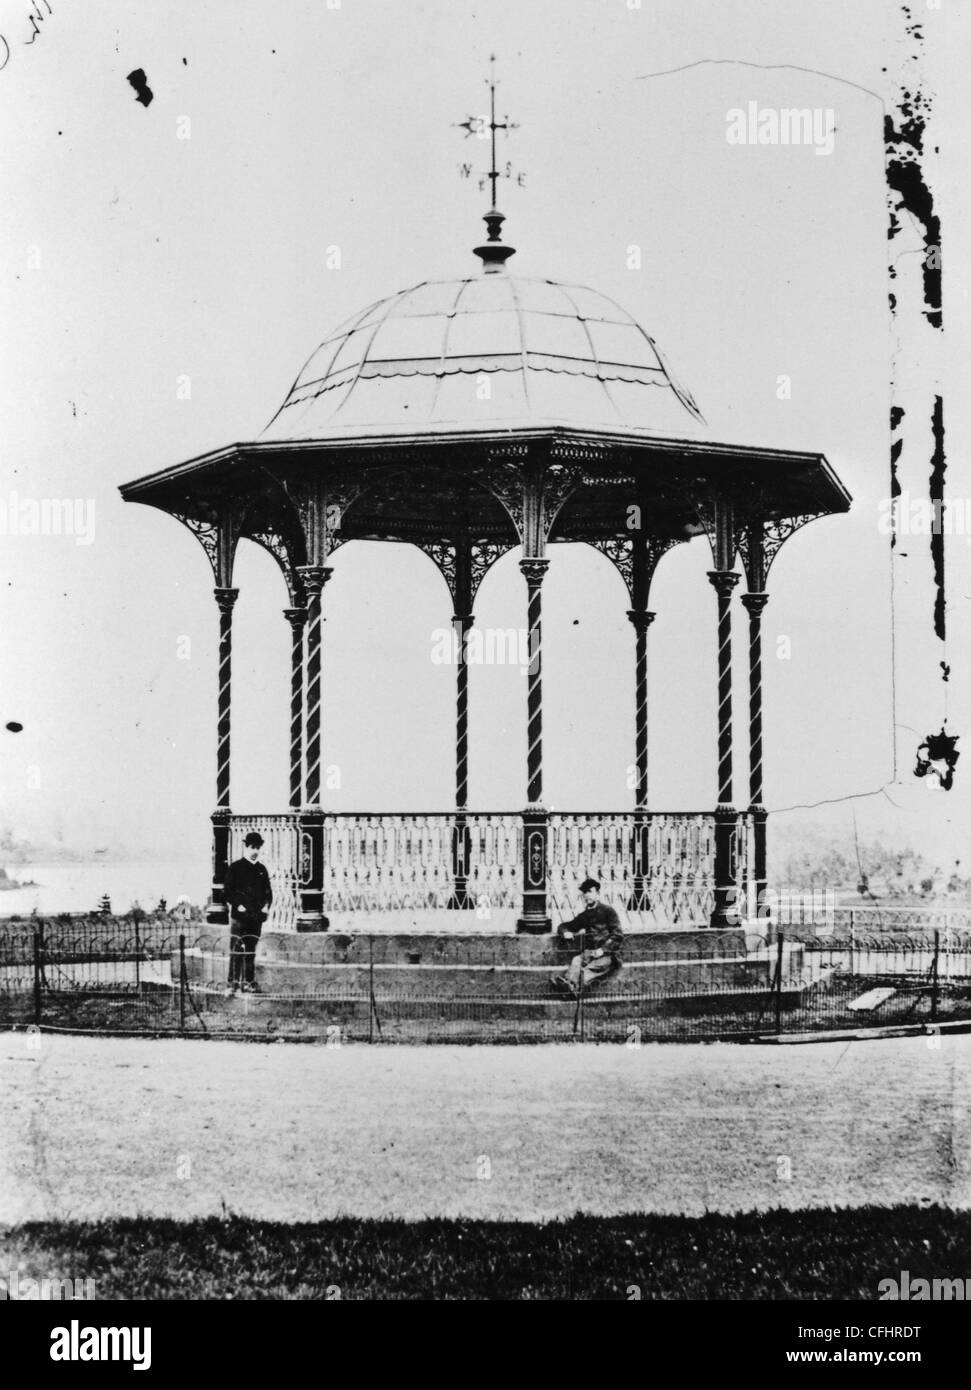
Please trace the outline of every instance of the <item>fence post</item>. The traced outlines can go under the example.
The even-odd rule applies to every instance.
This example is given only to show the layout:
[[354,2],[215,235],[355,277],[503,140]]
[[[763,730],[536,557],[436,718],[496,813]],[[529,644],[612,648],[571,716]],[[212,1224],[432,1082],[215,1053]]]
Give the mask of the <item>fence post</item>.
[[180,1032],[184,1034],[185,1030],[185,999],[187,976],[185,953],[185,934],[179,933],[179,958],[180,962],[179,977],[179,1000]]
[[854,915],[853,909],[850,909],[849,916],[849,974],[852,976],[854,972]]
[[139,922],[137,914],[134,921],[135,947],[135,977],[136,991],[140,992],[140,945]]
[[378,1011],[374,988],[373,934],[369,934],[368,940],[369,944],[369,1041],[373,1041],[373,1030],[376,1023],[379,1037],[383,1036],[380,1018]]
[[784,932],[780,929],[777,935],[777,956],[775,986],[775,1033],[781,1033],[782,1013],[782,986],[784,942]]
[[940,941],[940,930],[935,928],[934,937],[934,953],[931,974],[931,1022],[936,1021],[938,1014],[939,988],[939,963]]
[[42,1009],[42,935],[43,927],[41,922],[37,921],[34,925],[33,940],[33,983],[34,1005],[34,1024],[39,1027],[41,1023]]

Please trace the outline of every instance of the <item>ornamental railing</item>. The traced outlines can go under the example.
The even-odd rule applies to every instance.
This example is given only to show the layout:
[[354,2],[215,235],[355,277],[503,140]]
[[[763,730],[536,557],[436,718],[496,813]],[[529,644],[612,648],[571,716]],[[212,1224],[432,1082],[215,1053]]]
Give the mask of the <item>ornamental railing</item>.
[[[467,813],[460,817],[453,813],[355,813],[326,816],[324,894],[328,911],[436,909],[484,904],[494,908],[514,907],[521,889],[520,817],[511,814]],[[461,903],[456,902],[457,891],[463,895]]]
[[[602,898],[619,909],[635,908],[655,918],[659,925],[701,924],[708,920],[714,903],[715,821],[712,813],[551,813],[549,851],[550,880],[557,906],[575,904],[582,879],[592,875],[602,883]],[[749,861],[748,818],[741,814],[736,839],[745,849],[738,855],[737,885],[741,888]],[[640,826],[646,840],[640,864],[636,853],[635,836]],[[636,899],[642,893],[644,906],[636,907]]]
[[[488,913],[519,908],[522,890],[522,827],[520,814],[507,812],[327,813],[325,817],[324,898],[327,913],[469,908]],[[715,817],[712,813],[550,812],[548,861],[551,913],[569,915],[578,909],[579,884],[589,875],[601,880],[603,898],[624,912],[635,911],[658,926],[706,924],[712,910],[715,882]],[[241,855],[245,834],[256,830],[265,838],[262,856],[270,875],[274,901],[267,922],[268,929],[287,930],[295,925],[299,887],[297,815],[291,814],[232,816],[230,824],[230,858]],[[749,879],[752,854],[752,825],[750,816],[739,812],[734,840],[733,877],[741,902]]]

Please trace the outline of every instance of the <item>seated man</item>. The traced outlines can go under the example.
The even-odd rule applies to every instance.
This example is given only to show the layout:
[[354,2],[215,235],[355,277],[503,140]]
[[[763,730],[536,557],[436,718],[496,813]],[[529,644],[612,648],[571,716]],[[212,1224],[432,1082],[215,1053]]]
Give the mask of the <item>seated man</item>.
[[569,992],[576,998],[582,985],[583,990],[612,973],[622,965],[620,955],[623,935],[617,914],[613,908],[600,901],[600,882],[588,877],[579,887],[586,905],[584,911],[572,921],[560,924],[558,931],[559,941],[568,942],[582,936],[580,953],[574,956],[566,973],[549,977],[555,989]]

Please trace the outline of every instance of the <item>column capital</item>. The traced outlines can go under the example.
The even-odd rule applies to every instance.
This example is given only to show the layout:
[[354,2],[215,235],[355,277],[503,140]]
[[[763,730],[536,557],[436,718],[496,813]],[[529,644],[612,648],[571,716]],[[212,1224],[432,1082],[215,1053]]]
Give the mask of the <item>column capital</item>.
[[307,594],[308,600],[318,596],[333,572],[332,567],[319,565],[305,565],[297,567],[297,571],[303,579]]
[[238,588],[234,588],[218,586],[214,590],[214,596],[221,613],[231,613],[238,596],[239,592]]
[[541,584],[549,565],[549,559],[544,557],[525,557],[519,561],[520,570],[530,587],[537,587]]
[[708,572],[708,578],[720,597],[729,597],[741,578],[740,574],[731,570],[713,570]]
[[769,594],[764,591],[753,591],[741,595],[741,601],[750,614],[760,614],[765,607],[769,599]]
[[473,625],[474,621],[474,616],[472,612],[464,613],[454,612],[452,619],[453,625],[460,624],[464,627]]
[[632,609],[627,611],[627,615],[637,632],[645,631],[652,624],[657,614],[653,611],[644,609]]
[[308,611],[306,607],[285,608],[282,613],[285,618],[295,629],[303,626],[308,618]]

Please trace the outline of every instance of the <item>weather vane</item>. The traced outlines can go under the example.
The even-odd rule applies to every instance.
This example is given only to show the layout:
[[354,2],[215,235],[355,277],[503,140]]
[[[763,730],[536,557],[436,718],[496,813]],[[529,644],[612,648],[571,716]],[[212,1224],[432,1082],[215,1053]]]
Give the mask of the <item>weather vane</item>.
[[502,168],[497,167],[496,131],[508,132],[519,128],[518,124],[510,121],[508,115],[500,123],[496,119],[495,55],[490,55],[490,75],[486,80],[490,95],[489,117],[469,115],[465,121],[452,124],[466,131],[466,139],[473,135],[480,139],[491,138],[491,165],[488,171],[474,170],[471,162],[459,165],[461,178],[471,178],[475,172],[479,180],[479,188],[484,192],[487,182],[491,185],[491,207],[484,217],[488,230],[488,239],[486,245],[475,248],[475,252],[482,260],[486,271],[499,271],[507,258],[514,254],[514,248],[501,244],[501,227],[505,217],[497,208],[497,183],[500,178],[514,179],[519,187],[525,186],[525,174],[514,170],[513,165],[507,161]]

